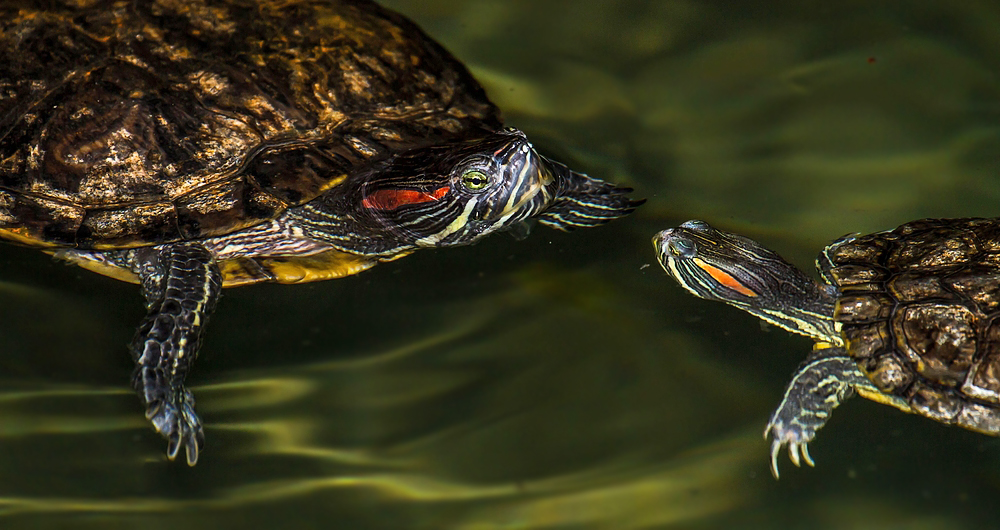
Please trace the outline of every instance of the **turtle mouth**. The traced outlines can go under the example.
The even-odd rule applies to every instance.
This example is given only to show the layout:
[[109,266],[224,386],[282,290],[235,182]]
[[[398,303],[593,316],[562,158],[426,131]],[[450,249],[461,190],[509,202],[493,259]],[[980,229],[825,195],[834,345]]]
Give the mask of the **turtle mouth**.
[[659,232],[651,238],[652,244],[658,255],[660,255],[662,259],[666,259],[665,251],[666,245],[673,233],[673,229],[667,229]]

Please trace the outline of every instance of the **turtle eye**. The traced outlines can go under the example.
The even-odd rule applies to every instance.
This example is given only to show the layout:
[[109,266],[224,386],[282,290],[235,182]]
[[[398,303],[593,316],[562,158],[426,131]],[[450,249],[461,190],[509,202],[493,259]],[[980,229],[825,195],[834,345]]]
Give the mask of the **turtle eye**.
[[694,243],[683,239],[670,240],[667,246],[671,254],[676,257],[690,257],[694,255],[695,251],[695,247]]
[[462,185],[469,190],[480,190],[486,187],[489,182],[489,177],[483,172],[476,170],[471,170],[464,173],[461,178]]

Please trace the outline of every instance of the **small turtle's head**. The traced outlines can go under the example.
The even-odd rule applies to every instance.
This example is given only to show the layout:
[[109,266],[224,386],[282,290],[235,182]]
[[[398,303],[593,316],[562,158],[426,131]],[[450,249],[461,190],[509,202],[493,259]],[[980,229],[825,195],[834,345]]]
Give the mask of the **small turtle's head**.
[[836,290],[829,286],[821,286],[775,252],[746,237],[718,230],[702,221],[691,220],[675,228],[662,231],[652,238],[658,260],[666,272],[691,293],[703,299],[725,302],[791,331],[829,342],[839,342],[832,320]]
[[715,229],[703,221],[690,220],[675,228],[661,231],[653,239],[659,261],[664,270],[682,286],[696,296],[709,300],[720,301],[737,305],[753,305],[759,303],[760,298],[773,296],[770,290],[779,283],[772,273],[775,264],[779,264],[779,268],[794,268],[774,252],[745,237]]
[[[400,244],[419,247],[438,247],[470,244],[491,233],[510,228],[524,220],[537,217],[543,224],[565,229],[575,226],[593,226],[627,214],[638,204],[627,197],[628,189],[616,187],[575,172],[538,154],[522,132],[513,128],[507,128],[480,139],[416,149],[394,156],[361,186],[361,217],[378,224],[381,230],[394,236]],[[563,204],[568,198],[577,202],[570,205]],[[594,208],[600,209],[587,215]]]

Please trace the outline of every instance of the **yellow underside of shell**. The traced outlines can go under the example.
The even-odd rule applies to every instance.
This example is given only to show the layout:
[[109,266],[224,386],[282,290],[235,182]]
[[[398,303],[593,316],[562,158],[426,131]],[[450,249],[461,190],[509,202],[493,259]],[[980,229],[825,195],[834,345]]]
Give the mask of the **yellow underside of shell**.
[[[271,257],[247,257],[228,259],[218,262],[223,276],[223,287],[232,287],[263,282],[273,282],[285,284],[305,283],[339,278],[359,273],[382,261],[390,261],[404,256],[409,253],[404,253],[387,258],[378,258],[347,253],[335,250],[305,256]],[[128,269],[106,263],[66,256],[72,263],[90,271],[123,281],[133,283],[139,283],[138,277]],[[55,251],[45,251],[51,254]]]
[[57,245],[40,240],[30,235],[27,229],[23,228],[10,228],[8,229],[0,229],[0,238],[17,244],[35,247],[55,247]]

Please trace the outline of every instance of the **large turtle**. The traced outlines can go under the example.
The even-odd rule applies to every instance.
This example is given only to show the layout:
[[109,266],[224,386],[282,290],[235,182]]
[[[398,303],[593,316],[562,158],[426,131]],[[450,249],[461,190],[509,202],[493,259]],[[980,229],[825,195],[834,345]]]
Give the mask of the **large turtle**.
[[893,230],[861,236],[854,234],[839,239],[821,251],[816,263],[824,282],[819,284],[771,250],[748,238],[718,230],[701,221],[690,221],[655,235],[654,242],[661,266],[687,290],[701,298],[726,302],[787,330],[813,338],[817,344],[794,375],[764,432],[772,436],[771,469],[777,479],[777,452],[786,444],[792,461],[814,465],[806,447],[839,404],[852,393],[945,423],[992,435],[1000,435],[1000,283],[1000,219],[927,219],[906,223]]
[[93,271],[140,284],[148,310],[130,347],[137,365],[132,382],[154,427],[168,440],[167,456],[172,459],[183,449],[189,465],[197,461],[204,433],[184,380],[196,356],[202,331],[223,287],[267,281],[295,283],[347,276],[421,248],[466,245],[532,217],[559,230],[598,225],[631,212],[639,203],[628,198],[628,190],[579,174],[538,154],[520,131],[503,127],[498,112],[468,70],[406,18],[363,0],[4,0],[0,10],[0,237],[47,251]]

